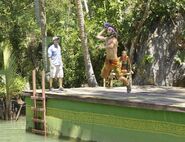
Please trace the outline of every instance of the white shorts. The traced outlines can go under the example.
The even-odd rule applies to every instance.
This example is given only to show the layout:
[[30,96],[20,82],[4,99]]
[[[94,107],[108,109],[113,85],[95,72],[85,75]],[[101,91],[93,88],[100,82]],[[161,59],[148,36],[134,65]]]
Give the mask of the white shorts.
[[64,74],[63,73],[63,66],[59,65],[53,65],[51,66],[50,67],[50,77],[53,78],[63,78]]

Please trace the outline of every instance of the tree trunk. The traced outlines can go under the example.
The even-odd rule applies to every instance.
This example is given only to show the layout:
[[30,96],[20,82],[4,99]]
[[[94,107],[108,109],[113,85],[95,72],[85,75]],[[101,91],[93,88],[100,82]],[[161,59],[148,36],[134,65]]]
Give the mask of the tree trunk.
[[10,120],[11,118],[11,106],[10,108],[11,104],[11,101],[9,97],[7,96],[5,100],[5,120]]
[[45,4],[45,0],[40,0],[40,18],[41,30],[42,44],[42,53],[43,65],[46,72],[47,70],[47,51],[46,38],[47,34],[46,29],[46,17]]
[[88,7],[87,0],[84,0],[84,5],[87,13],[89,13],[89,8]]
[[34,7],[35,17],[38,25],[40,26],[41,22],[40,24],[40,0],[34,0]]
[[10,111],[11,113],[11,94],[10,87],[12,83],[12,80],[14,76],[12,75],[15,73],[11,72],[15,70],[14,69],[13,64],[11,64],[11,60],[13,63],[14,59],[11,57],[13,57],[13,53],[12,55],[11,50],[12,49],[8,48],[8,43],[5,43],[5,49],[3,51],[3,59],[4,65],[3,70],[4,68],[5,84],[5,90],[6,92],[4,97],[5,99],[5,120],[10,120],[10,115],[11,117]]
[[81,43],[83,48],[83,52],[85,65],[86,75],[88,83],[88,84],[90,87],[94,87],[98,85],[95,77],[91,61],[89,51],[88,49],[87,36],[85,32],[84,19],[83,11],[82,6],[81,0],[76,0],[77,9],[78,21],[80,31]]
[[9,84],[10,86],[9,82],[10,83],[7,71],[5,76],[6,80],[6,89],[5,102],[5,120],[10,120],[10,106],[11,102],[9,101],[11,101],[10,97]]
[[174,84],[174,79],[175,81],[177,77],[182,79],[183,77],[184,72],[181,72],[181,77],[179,75],[178,70],[180,69],[177,65],[175,61],[175,58],[179,50],[178,45],[176,38],[183,30],[185,23],[185,19],[181,16],[177,17],[176,17],[175,21],[176,25],[174,25],[169,19],[169,21],[161,19],[160,23],[155,23],[155,31],[150,32],[148,36],[148,39],[141,41],[141,47],[138,51],[137,55],[137,69],[134,80],[134,84],[140,85],[147,84],[163,86],[173,86]]
[[150,14],[150,8],[151,0],[148,0],[146,4],[145,3],[145,8],[142,20],[137,23],[135,28],[136,30],[135,29],[136,32],[134,37],[132,38],[131,43],[130,52],[129,57],[130,55],[131,65],[133,62],[133,56],[134,50],[136,46],[140,33],[142,30],[143,25],[146,20]]

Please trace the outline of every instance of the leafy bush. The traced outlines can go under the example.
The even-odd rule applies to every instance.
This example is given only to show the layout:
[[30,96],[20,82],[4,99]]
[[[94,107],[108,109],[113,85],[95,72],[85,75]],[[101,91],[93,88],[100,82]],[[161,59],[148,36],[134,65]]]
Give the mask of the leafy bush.
[[[17,95],[22,94],[22,92],[24,89],[26,83],[26,79],[21,77],[22,76],[18,76],[18,74],[14,79],[13,83],[12,83],[10,87],[9,85],[9,89],[11,93],[11,95]],[[6,93],[6,89],[5,78],[1,76],[0,81],[0,96],[4,96]]]

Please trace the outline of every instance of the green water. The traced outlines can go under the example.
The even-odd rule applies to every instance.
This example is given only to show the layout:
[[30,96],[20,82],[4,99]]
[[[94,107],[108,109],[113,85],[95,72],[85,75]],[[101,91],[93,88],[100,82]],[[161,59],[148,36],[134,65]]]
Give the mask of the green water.
[[[0,142],[79,142],[79,140],[66,140],[49,137],[46,137],[30,133],[26,132],[25,129],[26,122],[24,117],[21,117],[17,122],[15,121],[4,121],[0,120]],[[112,129],[110,128],[110,134],[112,134],[112,137],[109,137],[109,140],[105,138],[107,137],[104,135],[101,141],[98,142],[105,142],[109,141],[113,142],[117,142],[118,138],[120,142],[121,139],[121,142],[183,142],[185,141],[185,137],[182,137],[170,135],[162,133],[158,133],[146,132],[131,130],[126,129],[122,129],[122,131],[111,131]],[[108,131],[108,129],[102,127],[98,129],[99,131],[100,132]]]
[[47,137],[46,137],[34,134],[26,132],[25,129],[26,122],[24,116],[17,121],[4,121],[0,120],[0,142],[70,142],[68,141],[55,138]]

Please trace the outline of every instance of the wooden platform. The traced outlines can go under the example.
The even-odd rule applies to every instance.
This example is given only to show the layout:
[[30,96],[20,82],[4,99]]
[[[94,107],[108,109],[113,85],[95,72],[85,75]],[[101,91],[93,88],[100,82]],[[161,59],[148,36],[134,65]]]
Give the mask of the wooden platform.
[[[132,88],[132,92],[128,94],[127,92],[126,94],[126,87],[120,87],[108,88],[100,87],[92,88],[88,87],[80,88],[65,88],[64,91],[60,91],[56,89],[52,92],[48,90],[46,90],[46,94],[48,98],[56,98],[61,99],[63,98],[71,100],[77,100],[86,102],[97,103],[114,105],[118,106],[122,106],[135,107],[149,109],[160,110],[164,110],[181,112],[185,112],[185,88],[175,87],[171,87],[143,86],[133,86]],[[25,91],[25,95],[29,95],[33,91],[29,90],[31,91]],[[37,90],[37,93],[41,93],[41,90]]]
[[[55,136],[63,136],[76,139],[79,138],[85,141],[118,142],[128,141],[147,142],[152,140],[160,142],[176,142],[174,141],[184,142],[185,130],[185,88],[167,87],[145,86],[133,86],[132,93],[126,93],[126,87],[117,87],[109,89],[103,87],[89,88],[91,87],[77,88],[65,88],[63,92],[61,92],[57,89],[52,92],[46,90],[47,101],[46,102],[46,106],[47,134]],[[26,111],[26,130],[31,131],[33,127],[31,107],[34,105],[30,98],[32,91],[29,91],[25,91]],[[37,90],[37,94],[42,92],[41,90]]]

